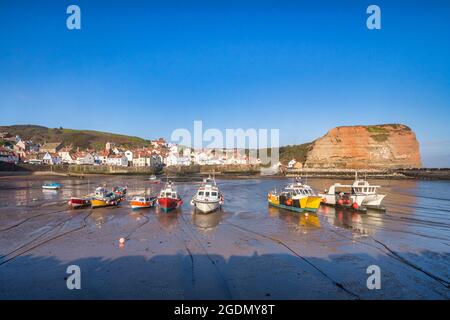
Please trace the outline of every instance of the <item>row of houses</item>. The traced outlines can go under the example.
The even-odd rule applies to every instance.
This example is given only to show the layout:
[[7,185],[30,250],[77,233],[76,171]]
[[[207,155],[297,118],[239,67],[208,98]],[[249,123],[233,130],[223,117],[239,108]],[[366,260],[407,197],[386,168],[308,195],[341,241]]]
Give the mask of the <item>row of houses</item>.
[[231,150],[222,150],[206,149],[194,150],[190,148],[182,147],[175,145],[171,145],[169,148],[169,153],[164,163],[168,166],[200,165],[229,165],[233,164],[237,165],[252,164],[257,164],[261,162],[258,158],[248,156],[243,152],[235,149]]
[[164,163],[163,157],[168,153],[164,150],[167,145],[164,139],[153,140],[150,147],[130,150],[120,148],[111,142],[106,143],[105,150],[99,151],[91,149],[81,150],[70,145],[63,148],[63,143],[59,142],[54,142],[46,143],[42,145],[21,139],[19,136],[11,137],[7,136],[7,133],[2,133],[2,140],[8,142],[8,146],[0,149],[0,161],[16,163],[21,162],[33,164],[49,164],[53,165],[64,164],[93,165],[130,166],[162,166]]
[[19,159],[19,158],[14,151],[8,148],[4,147],[0,147],[0,161],[8,163],[18,163]]
[[162,138],[152,141],[148,147],[129,149],[125,149],[118,146],[111,142],[105,143],[105,149],[100,151],[90,149],[82,150],[75,148],[71,145],[64,147],[61,142],[52,142],[41,145],[35,144],[31,141],[26,141],[17,136],[9,139],[13,142],[13,149],[4,148],[0,155],[0,161],[17,162],[22,162],[34,164],[38,164],[43,163],[53,165],[66,164],[89,165],[105,165],[125,167],[130,166],[136,166],[141,167],[148,166],[152,167],[171,166],[206,165],[235,165],[256,164],[260,163],[259,159],[250,157],[241,151],[235,150],[224,150],[218,151],[211,149],[204,149],[196,150],[178,145],[174,144],[169,144]]
[[63,164],[92,165],[105,165],[126,167],[129,166],[150,166],[155,167],[162,166],[163,160],[161,156],[157,154],[148,152],[134,152],[130,150],[115,153],[111,150],[105,150],[98,152],[89,150],[83,151],[78,150],[74,151],[70,150],[70,148],[65,148],[58,152],[51,152],[28,154],[24,160],[24,162],[33,163],[42,163],[54,165]]

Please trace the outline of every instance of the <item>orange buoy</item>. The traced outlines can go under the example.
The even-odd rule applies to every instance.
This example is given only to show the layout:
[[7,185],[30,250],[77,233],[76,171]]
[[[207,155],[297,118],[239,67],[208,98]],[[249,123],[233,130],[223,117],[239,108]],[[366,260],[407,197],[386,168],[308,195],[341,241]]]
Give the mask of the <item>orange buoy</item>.
[[352,208],[356,210],[358,209],[358,205],[355,201],[352,205]]

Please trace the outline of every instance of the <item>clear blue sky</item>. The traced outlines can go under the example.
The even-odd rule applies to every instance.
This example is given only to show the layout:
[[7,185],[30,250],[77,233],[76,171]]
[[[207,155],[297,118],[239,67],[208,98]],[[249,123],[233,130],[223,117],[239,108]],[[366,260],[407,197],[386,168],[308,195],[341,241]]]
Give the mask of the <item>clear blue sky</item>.
[[[416,132],[421,145],[423,160],[427,166],[450,166],[450,1],[269,1],[201,0],[117,1],[72,0],[46,1],[0,0],[0,124],[36,124],[54,127],[93,129],[141,136],[147,138],[168,137],[175,128],[193,128],[193,120],[203,120],[205,128],[280,128],[281,144],[295,144],[311,141],[337,125],[400,123],[408,124]],[[366,28],[366,9],[369,4],[378,4],[382,11],[382,30],[372,32]],[[66,27],[66,9],[72,3],[81,7],[82,30],[70,32]]]

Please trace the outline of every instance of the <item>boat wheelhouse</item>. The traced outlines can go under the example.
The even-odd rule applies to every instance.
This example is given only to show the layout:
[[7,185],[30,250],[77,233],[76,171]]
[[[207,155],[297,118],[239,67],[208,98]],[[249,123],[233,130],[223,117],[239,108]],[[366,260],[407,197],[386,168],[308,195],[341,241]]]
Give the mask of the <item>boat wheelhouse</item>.
[[197,211],[198,210],[203,213],[209,213],[214,211],[220,208],[224,201],[224,198],[217,185],[214,178],[209,177],[205,178],[202,184],[198,189],[196,194],[191,201],[191,205],[193,205]]

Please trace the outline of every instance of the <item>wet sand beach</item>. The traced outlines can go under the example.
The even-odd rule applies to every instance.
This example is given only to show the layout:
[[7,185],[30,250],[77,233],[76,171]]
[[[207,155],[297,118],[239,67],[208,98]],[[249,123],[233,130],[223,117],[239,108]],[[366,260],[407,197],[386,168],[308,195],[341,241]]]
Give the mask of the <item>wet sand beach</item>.
[[[388,194],[384,202],[387,212],[354,213],[321,206],[317,214],[299,214],[267,206],[266,196],[270,189],[283,187],[289,180],[259,178],[217,181],[226,198],[222,211],[206,215],[195,213],[189,203],[200,181],[175,183],[185,204],[174,212],[164,213],[158,207],[133,212],[127,203],[115,208],[71,210],[65,204],[70,196],[80,196],[93,192],[97,185],[128,185],[129,195],[157,193],[159,187],[148,182],[144,176],[120,176],[76,178],[35,176],[0,177],[0,299],[375,299],[450,299],[450,181],[370,180],[372,184],[382,185],[381,193]],[[68,265],[78,265],[81,269],[81,290],[68,290],[66,284]],[[371,265],[378,265],[381,271],[381,290],[368,290],[366,283],[368,276],[366,269]],[[334,180],[311,179],[307,182],[318,191],[328,187]],[[59,191],[43,191],[40,185],[52,181],[62,182],[63,188]],[[119,247],[120,237],[126,238],[125,246]]]

